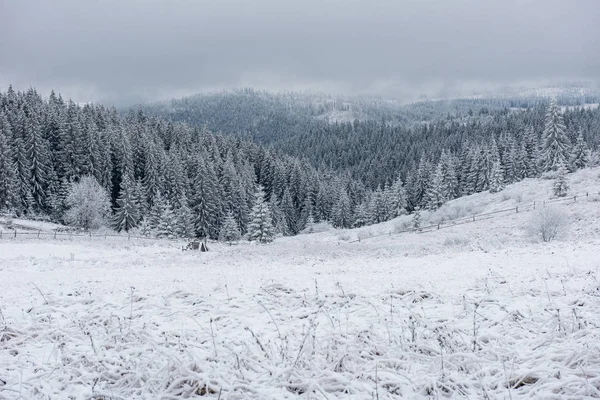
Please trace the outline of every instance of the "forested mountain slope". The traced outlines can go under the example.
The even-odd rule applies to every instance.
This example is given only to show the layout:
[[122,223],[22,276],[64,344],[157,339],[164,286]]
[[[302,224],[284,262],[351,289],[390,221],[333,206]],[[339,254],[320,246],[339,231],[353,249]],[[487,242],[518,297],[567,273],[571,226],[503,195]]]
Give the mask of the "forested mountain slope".
[[[317,221],[328,221],[337,227],[354,227],[383,222],[419,208],[436,209],[448,201],[461,196],[484,191],[498,192],[507,184],[548,173],[563,173],[598,164],[598,147],[600,143],[600,110],[596,108],[561,108],[555,102],[521,110],[490,110],[485,108],[459,116],[447,116],[424,124],[397,125],[371,120],[332,124],[306,117],[311,112],[292,113],[281,107],[267,122],[284,130],[289,126],[307,130],[270,143],[271,149],[232,135],[214,134],[207,128],[150,117],[140,109],[120,116],[115,109],[94,105],[79,106],[53,94],[45,101],[33,89],[20,93],[10,89],[0,97],[0,211],[46,217],[62,223],[66,219],[73,184],[90,175],[107,194],[113,227],[118,230],[138,229],[163,236],[206,236],[217,239],[225,228],[236,226],[243,235],[255,218],[254,207],[274,228],[272,234],[294,235]],[[248,112],[239,118],[235,108],[216,114],[241,126],[270,108],[263,102],[260,114]],[[279,119],[278,113],[287,113],[291,120]],[[274,131],[268,131],[268,137],[275,140]],[[293,121],[312,121],[304,126]]]
[[332,205],[342,192],[357,202],[364,202],[365,190],[360,183],[325,169],[317,169],[303,161],[237,138],[215,134],[205,129],[148,117],[140,112],[121,117],[114,108],[92,105],[79,106],[52,93],[46,101],[34,89],[18,93],[11,89],[0,95],[0,211],[28,217],[45,217],[62,223],[67,216],[68,199],[74,184],[84,177],[92,177],[106,193],[112,210],[112,226],[119,231],[138,227],[166,236],[207,236],[216,239],[227,216],[234,218],[242,234],[246,232],[259,185],[264,188],[275,230],[284,234],[295,234],[304,228],[308,220],[332,219]]
[[[372,189],[389,184],[399,177],[405,180],[415,174],[421,159],[437,164],[443,152],[459,157],[477,147],[490,146],[492,138],[496,140],[501,157],[512,142],[521,147],[526,135],[534,136],[537,147],[544,128],[544,118],[549,99],[542,94],[550,93],[555,96],[558,105],[570,106],[563,115],[570,143],[574,144],[580,132],[590,149],[597,149],[600,142],[600,112],[596,106],[583,108],[578,106],[599,100],[596,92],[577,88],[555,89],[548,91],[503,94],[497,98],[475,98],[419,102],[406,105],[374,98],[349,98],[291,93],[279,94],[248,90],[202,95],[143,106],[144,112],[176,121],[183,121],[235,136],[249,137],[258,143],[270,145],[291,155],[307,159],[315,166],[324,166],[348,173]],[[337,115],[345,118],[328,118]]]

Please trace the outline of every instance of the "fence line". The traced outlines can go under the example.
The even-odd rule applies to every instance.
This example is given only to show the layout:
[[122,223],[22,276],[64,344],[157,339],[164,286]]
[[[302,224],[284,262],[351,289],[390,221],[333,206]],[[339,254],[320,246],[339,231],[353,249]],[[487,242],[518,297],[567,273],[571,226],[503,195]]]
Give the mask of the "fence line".
[[[577,202],[577,198],[589,198],[590,192],[576,195],[570,197],[560,198],[542,201],[535,201],[531,203],[486,213],[476,214],[459,218],[452,220],[442,221],[436,224],[431,224],[417,229],[413,228],[379,234],[346,242],[353,243],[375,238],[395,235],[412,232],[420,234],[437,230],[494,218],[497,214],[508,214],[532,211],[541,206],[543,208],[548,204],[567,201]],[[591,195],[600,195],[600,192],[596,193],[591,193]]]
[[[413,228],[379,234],[346,242],[353,243],[380,237],[389,236],[412,232],[417,233],[424,233],[465,224],[494,218],[497,214],[508,214],[531,211],[535,210],[538,206],[544,207],[548,204],[567,201],[571,201],[576,202],[578,198],[589,198],[589,193],[575,195],[571,197],[560,198],[543,201],[535,201],[532,203],[486,213],[476,214],[421,227],[418,229]],[[71,239],[75,237],[97,238],[101,238],[105,239],[110,238],[152,240],[169,240],[173,241],[188,240],[184,238],[159,238],[146,236],[132,235],[80,233],[34,230],[29,229],[19,232],[16,230],[9,232],[0,230],[0,239],[15,239],[19,236],[24,237],[33,237],[37,238],[50,237],[54,239],[65,238]],[[600,192],[590,194],[593,195],[600,195]]]
[[31,230],[17,231],[16,229],[13,231],[0,231],[0,239],[16,239],[19,237],[31,238],[32,237],[37,238],[48,237],[54,239],[60,239],[62,238],[69,239],[81,237],[92,239],[97,238],[105,239],[110,238],[117,238],[130,240],[134,239],[151,240],[169,240],[174,241],[189,240],[185,238],[160,238],[147,236],[131,235],[105,234],[83,233],[75,233],[51,231]]

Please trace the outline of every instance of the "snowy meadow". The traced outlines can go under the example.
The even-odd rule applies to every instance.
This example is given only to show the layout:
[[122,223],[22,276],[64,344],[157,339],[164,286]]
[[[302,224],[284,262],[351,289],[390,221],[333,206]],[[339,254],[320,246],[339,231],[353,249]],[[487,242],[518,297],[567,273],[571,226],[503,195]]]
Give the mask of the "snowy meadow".
[[[87,238],[68,240],[11,239],[0,242],[0,397],[10,399],[72,398],[77,399],[173,399],[177,398],[266,399],[297,398],[334,399],[461,398],[600,398],[600,305],[599,210],[597,198],[558,206],[571,222],[561,238],[546,243],[529,236],[527,228],[533,213],[521,213],[425,233],[406,233],[347,243],[358,234],[367,237],[402,223],[402,219],[358,230],[332,230],[279,239],[267,245],[213,243],[208,253],[180,251],[183,242]],[[504,193],[475,195],[450,202],[447,206],[467,210],[476,203],[480,212],[501,208],[504,203],[551,197],[550,181],[529,180],[508,187]],[[594,190],[598,170],[586,170],[572,176],[573,190]],[[425,221],[433,221],[443,214],[423,214]]]

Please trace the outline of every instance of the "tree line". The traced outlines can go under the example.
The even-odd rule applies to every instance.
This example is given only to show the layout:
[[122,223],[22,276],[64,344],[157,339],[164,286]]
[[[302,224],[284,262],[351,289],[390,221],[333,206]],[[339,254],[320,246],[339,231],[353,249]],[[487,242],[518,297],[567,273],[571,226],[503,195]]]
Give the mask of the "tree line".
[[[579,169],[598,164],[599,111],[580,108],[563,111],[555,102],[526,110],[510,111],[506,109],[455,118],[447,116],[433,122],[410,127],[392,126],[380,121],[356,121],[352,123],[330,124],[295,138],[296,150],[292,151],[290,138],[268,148],[235,136],[213,133],[207,128],[150,117],[141,109],[121,115],[113,108],[89,104],[80,106],[53,93],[45,100],[33,89],[21,93],[10,89],[0,95],[0,212],[88,227],[74,211],[87,201],[106,211],[111,227],[119,231],[135,230],[159,236],[206,237],[228,241],[244,236],[266,242],[276,235],[293,235],[311,228],[314,223],[325,221],[342,228],[356,227],[385,221],[418,209],[435,209],[457,197],[487,190],[497,192],[507,184],[551,171]],[[306,154],[304,160],[289,155],[285,152]],[[106,195],[94,197],[100,190]]]

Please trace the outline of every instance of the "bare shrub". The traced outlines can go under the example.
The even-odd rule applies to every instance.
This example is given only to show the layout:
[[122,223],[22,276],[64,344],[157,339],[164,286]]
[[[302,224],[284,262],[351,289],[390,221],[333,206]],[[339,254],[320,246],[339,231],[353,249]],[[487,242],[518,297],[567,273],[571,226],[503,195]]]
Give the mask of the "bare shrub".
[[447,237],[446,237],[443,243],[444,246],[449,247],[463,247],[469,244],[470,242],[470,238],[466,236],[460,235],[451,235]]
[[358,232],[357,237],[360,240],[367,239],[373,236],[373,234],[372,230],[368,229],[366,230],[362,230]]
[[527,230],[531,236],[537,239],[541,238],[544,242],[548,242],[555,238],[562,233],[563,233],[567,225],[567,217],[565,213],[554,207],[546,207],[536,211],[528,223]]
[[338,235],[338,240],[343,241],[349,241],[350,239],[350,235],[348,233],[345,233]]
[[402,220],[394,223],[394,232],[397,233],[405,232],[411,230],[413,225],[411,220]]

